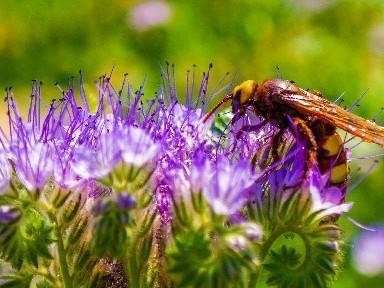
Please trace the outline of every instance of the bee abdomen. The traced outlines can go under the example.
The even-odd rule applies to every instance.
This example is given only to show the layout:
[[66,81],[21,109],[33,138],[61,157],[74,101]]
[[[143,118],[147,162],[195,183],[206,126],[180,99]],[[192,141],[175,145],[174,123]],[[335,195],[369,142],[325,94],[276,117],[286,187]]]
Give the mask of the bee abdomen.
[[319,148],[317,157],[320,168],[323,174],[329,173],[329,181],[331,185],[345,186],[346,182],[348,179],[349,169],[347,161],[346,152],[344,146],[344,142],[340,136],[335,130],[330,134],[318,135],[318,144]]

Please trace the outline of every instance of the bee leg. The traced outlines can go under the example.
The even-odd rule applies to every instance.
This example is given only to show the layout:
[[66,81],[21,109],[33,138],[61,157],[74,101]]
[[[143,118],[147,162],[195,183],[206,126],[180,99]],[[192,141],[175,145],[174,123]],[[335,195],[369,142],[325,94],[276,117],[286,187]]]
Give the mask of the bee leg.
[[[222,143],[222,141],[225,137],[226,136],[225,132],[229,127],[233,127],[235,123],[239,120],[243,118],[244,114],[244,112],[240,111],[235,114],[234,115],[230,122],[229,122],[225,128],[224,132],[222,132],[222,134],[219,139],[219,143]],[[236,149],[237,145],[237,141],[236,141],[233,147],[231,152],[232,152]],[[240,133],[240,130],[236,135],[236,140],[239,139],[238,133]]]
[[243,133],[255,132],[260,131],[262,127],[266,125],[267,121],[266,120],[259,123],[260,124],[250,125],[243,125],[240,130],[236,133],[236,138],[239,139]]
[[242,119],[245,114],[244,112],[240,111],[235,114],[234,115],[230,122],[232,126],[239,120]]
[[[253,156],[251,160],[251,165],[253,170],[255,169],[256,165],[257,164],[258,164],[263,167],[265,167],[279,159],[279,144],[283,142],[282,139],[283,136],[285,131],[284,129],[279,129],[279,131],[274,135],[273,136],[271,142],[271,149],[265,150],[260,159],[258,156],[260,153],[260,151],[256,151]],[[264,126],[266,122],[267,121],[263,121]]]
[[296,117],[293,120],[293,122],[294,126],[298,128],[301,133],[305,136],[307,141],[308,141],[309,146],[308,155],[308,162],[309,166],[313,165],[317,163],[317,156],[318,144],[312,130],[302,118]]
[[285,131],[284,129],[280,129],[277,134],[274,135],[272,139],[272,145],[271,143],[272,148],[271,152],[272,162],[273,162],[279,159],[279,146],[283,141],[282,137],[283,137]]

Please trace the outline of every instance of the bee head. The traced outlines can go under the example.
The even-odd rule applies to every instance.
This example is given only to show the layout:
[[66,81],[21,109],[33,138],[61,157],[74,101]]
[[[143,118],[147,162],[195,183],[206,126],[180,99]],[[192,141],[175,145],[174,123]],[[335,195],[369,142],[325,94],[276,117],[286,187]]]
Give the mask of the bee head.
[[234,88],[233,92],[228,94],[217,104],[203,117],[203,122],[205,122],[213,115],[216,110],[222,106],[225,106],[228,102],[232,101],[232,113],[236,113],[240,110],[242,106],[247,104],[249,101],[255,97],[257,93],[258,85],[256,81],[252,80],[247,80],[238,85]]
[[258,87],[258,85],[256,81],[252,80],[246,80],[240,84],[235,87],[233,91],[233,98],[238,101],[240,105],[242,105],[248,102],[254,95]]

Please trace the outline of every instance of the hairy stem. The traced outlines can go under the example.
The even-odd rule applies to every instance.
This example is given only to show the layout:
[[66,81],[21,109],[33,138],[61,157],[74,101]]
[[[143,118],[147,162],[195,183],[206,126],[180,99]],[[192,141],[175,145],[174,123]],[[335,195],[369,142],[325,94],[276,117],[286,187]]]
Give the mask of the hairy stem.
[[55,225],[55,232],[57,239],[57,249],[59,260],[59,264],[62,278],[64,286],[64,288],[72,288],[73,286],[72,280],[70,276],[69,269],[67,261],[67,257],[65,247],[64,248],[63,235],[60,226],[56,217],[53,213],[49,213],[50,218],[51,220]]
[[124,265],[126,268],[126,273],[128,278],[129,286],[129,287],[134,288],[140,288],[139,273],[137,263],[136,255],[137,251],[136,251],[138,243],[139,238],[138,235],[134,235],[133,240],[130,246],[127,250],[127,254],[126,261],[126,265]]

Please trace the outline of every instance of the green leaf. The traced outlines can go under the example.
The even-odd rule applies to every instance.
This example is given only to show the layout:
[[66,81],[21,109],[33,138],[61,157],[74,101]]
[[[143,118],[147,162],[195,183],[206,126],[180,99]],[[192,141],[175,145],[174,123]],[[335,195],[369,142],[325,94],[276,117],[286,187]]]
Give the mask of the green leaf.
[[15,223],[9,225],[5,224],[0,224],[0,255],[18,269],[26,262],[36,267],[38,266],[38,261],[39,257],[50,259],[52,258],[49,249],[49,245],[54,242],[53,233],[53,226],[47,220],[47,219],[36,210],[30,207],[25,209],[20,219]]
[[4,281],[1,285],[0,283],[0,288],[29,288],[31,282],[33,278],[33,274],[21,272],[13,275],[1,276],[0,275],[0,279]]

